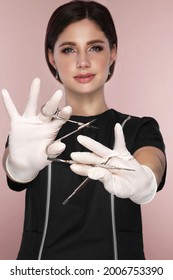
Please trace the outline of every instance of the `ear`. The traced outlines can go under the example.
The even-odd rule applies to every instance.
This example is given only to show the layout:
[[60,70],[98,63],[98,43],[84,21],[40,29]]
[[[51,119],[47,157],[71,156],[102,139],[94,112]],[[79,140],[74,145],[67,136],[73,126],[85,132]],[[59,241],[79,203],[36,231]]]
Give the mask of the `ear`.
[[114,61],[115,61],[117,56],[117,52],[116,45],[114,44],[111,50],[110,61],[110,67]]
[[48,56],[49,62],[56,70],[56,64],[55,63],[53,54],[51,50],[49,48],[48,51]]

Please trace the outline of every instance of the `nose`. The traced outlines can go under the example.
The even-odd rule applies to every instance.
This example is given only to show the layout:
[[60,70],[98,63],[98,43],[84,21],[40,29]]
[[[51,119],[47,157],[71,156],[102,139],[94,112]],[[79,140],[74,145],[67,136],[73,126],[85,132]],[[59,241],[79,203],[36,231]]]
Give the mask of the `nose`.
[[88,57],[87,54],[88,53],[82,53],[78,54],[77,58],[77,62],[76,64],[77,68],[88,68],[90,66],[90,62]]

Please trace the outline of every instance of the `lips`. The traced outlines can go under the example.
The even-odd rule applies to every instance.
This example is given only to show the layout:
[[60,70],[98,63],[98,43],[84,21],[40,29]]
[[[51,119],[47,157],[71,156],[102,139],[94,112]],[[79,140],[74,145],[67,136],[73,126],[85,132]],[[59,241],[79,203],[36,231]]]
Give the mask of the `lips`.
[[75,79],[76,80],[81,83],[87,83],[91,81],[92,81],[95,76],[95,74],[87,73],[85,74],[80,74],[74,77]]

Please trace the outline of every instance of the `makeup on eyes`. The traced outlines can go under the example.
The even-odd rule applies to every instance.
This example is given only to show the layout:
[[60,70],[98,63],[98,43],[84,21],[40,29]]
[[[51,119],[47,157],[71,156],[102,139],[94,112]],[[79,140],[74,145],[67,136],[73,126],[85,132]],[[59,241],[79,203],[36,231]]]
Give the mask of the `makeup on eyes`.
[[[70,54],[75,53],[78,51],[73,47],[68,46],[64,48],[60,51],[65,54]],[[96,52],[100,52],[104,49],[103,46],[98,45],[94,45],[94,46],[89,47],[88,51],[92,52],[90,51]]]
[[[58,47],[61,51],[63,53],[73,53],[77,52],[78,48],[81,46],[74,42],[66,41],[68,42],[65,42],[61,43]],[[91,40],[86,43],[86,46],[88,50],[93,50],[93,49],[97,52],[102,51],[104,48],[104,44],[106,43],[102,40]]]

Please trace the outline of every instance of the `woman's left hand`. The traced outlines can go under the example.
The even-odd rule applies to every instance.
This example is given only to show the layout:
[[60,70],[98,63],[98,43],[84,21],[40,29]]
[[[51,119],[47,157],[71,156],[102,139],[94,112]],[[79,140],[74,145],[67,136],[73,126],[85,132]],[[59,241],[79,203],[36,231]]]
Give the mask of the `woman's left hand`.
[[[100,143],[86,136],[78,135],[78,142],[92,152],[74,152],[71,154],[72,160],[77,163],[71,165],[72,171],[79,175],[86,176],[94,180],[98,180],[102,182],[106,190],[111,193],[121,198],[130,198],[134,202],[138,204],[142,204],[147,203],[152,200],[156,192],[157,188],[157,184],[155,176],[152,170],[148,166],[139,164],[139,163],[129,152],[126,147],[124,136],[122,128],[120,124],[116,124],[115,129],[115,145],[113,150],[106,147]],[[108,169],[103,167],[96,167],[92,165],[108,164],[119,168],[115,169]]]

